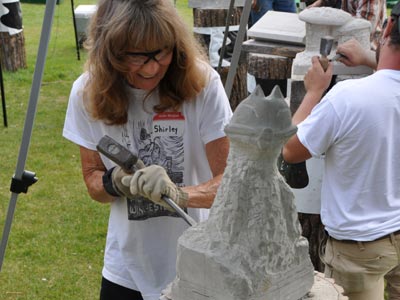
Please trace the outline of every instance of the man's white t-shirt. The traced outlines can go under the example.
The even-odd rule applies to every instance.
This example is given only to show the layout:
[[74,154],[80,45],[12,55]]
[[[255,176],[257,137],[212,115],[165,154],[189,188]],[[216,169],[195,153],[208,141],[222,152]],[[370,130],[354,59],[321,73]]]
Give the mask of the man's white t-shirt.
[[[194,100],[185,102],[179,113],[153,113],[153,106],[159,102],[157,90],[144,100],[147,92],[126,86],[131,98],[127,124],[119,126],[111,126],[99,121],[92,120],[83,103],[82,90],[88,74],[81,75],[74,84],[71,93],[64,127],[63,136],[82,147],[93,150],[104,135],[108,135],[134,153],[147,165],[155,164],[163,166],[173,181],[179,186],[196,185],[211,179],[212,175],[208,162],[205,149],[207,143],[225,136],[224,128],[232,116],[232,112],[218,73],[208,67],[210,74],[209,83]],[[188,226],[183,219],[163,208],[143,198],[121,199],[112,202],[110,215],[104,260],[103,277],[117,284],[141,292],[145,300],[158,300],[162,290],[175,276],[176,251],[177,239]],[[188,209],[188,213],[196,220],[201,221],[208,217],[208,209]],[[108,170],[116,165],[102,155],[103,162]]]
[[325,168],[323,176],[321,195],[321,218],[326,229],[331,236],[337,239],[347,239],[363,241],[370,241],[400,229],[400,71],[388,70],[380,70],[368,77],[340,82],[333,87],[305,120],[299,124],[297,134],[301,143],[307,148],[314,157],[325,155]]

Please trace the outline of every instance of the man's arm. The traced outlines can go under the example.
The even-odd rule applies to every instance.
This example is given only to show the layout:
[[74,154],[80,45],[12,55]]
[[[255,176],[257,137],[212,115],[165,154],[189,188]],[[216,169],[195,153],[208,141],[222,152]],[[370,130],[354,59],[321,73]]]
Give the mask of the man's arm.
[[[325,73],[319,61],[318,57],[312,57],[312,65],[305,76],[304,81],[306,93],[299,107],[295,113],[292,119],[293,124],[296,125],[305,120],[315,106],[318,104],[327,88],[328,88],[332,78],[333,65],[329,64],[328,68]],[[305,148],[298,138],[297,134],[293,135],[283,147],[282,153],[284,160],[289,163],[298,163],[311,158],[311,155],[307,148]]]

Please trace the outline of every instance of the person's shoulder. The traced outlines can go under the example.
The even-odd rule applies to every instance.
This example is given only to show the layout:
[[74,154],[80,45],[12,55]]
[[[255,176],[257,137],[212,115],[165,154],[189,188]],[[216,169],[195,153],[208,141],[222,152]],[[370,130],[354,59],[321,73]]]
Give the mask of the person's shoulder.
[[80,74],[74,82],[73,84],[79,86],[83,86],[87,81],[89,77],[88,72],[83,72],[85,73]]
[[199,68],[204,75],[207,76],[212,76],[216,74],[218,74],[211,66],[208,62],[201,59],[197,59],[195,63],[196,63],[197,68]]
[[83,73],[73,82],[71,90],[71,95],[77,94],[75,95],[81,94],[84,89],[89,77],[87,72]]
[[363,89],[367,86],[371,85],[370,81],[374,82],[374,77],[376,77],[376,73],[372,73],[374,74],[367,75],[363,75],[344,77],[343,80],[338,81],[333,87],[332,90],[334,92],[347,92],[348,90],[352,90]]
[[335,107],[344,107],[353,108],[360,106],[361,103],[365,103],[365,99],[369,97],[369,95],[374,94],[374,90],[379,90],[379,86],[377,78],[375,73],[360,77],[347,79],[337,82],[332,88],[324,97],[323,100],[328,102]]

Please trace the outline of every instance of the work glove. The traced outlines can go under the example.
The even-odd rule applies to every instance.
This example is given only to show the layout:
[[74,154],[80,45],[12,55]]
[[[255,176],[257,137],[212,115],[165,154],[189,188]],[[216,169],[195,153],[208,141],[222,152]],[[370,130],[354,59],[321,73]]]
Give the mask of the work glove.
[[188,198],[188,194],[178,187],[171,180],[163,167],[155,165],[152,165],[136,171],[133,175],[122,177],[122,184],[130,189],[130,193],[134,195],[140,195],[159,205],[160,205],[173,212],[176,211],[162,199],[162,194],[168,197],[181,207],[187,207]]
[[[117,166],[105,172],[103,176],[103,185],[107,193],[113,196],[119,197],[126,197],[130,199],[135,198],[133,197],[137,196],[131,193],[129,188],[122,184],[122,178],[126,176],[133,175],[125,172],[121,167]],[[145,167],[144,163],[139,159],[135,165],[135,170],[141,169]]]

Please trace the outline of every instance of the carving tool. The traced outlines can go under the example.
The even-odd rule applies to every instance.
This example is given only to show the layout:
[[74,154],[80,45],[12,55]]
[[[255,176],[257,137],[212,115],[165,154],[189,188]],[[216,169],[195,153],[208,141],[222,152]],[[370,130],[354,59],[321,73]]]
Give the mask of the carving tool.
[[338,53],[334,56],[334,57],[329,60],[330,61],[336,61],[340,58],[346,58],[346,56],[342,54]]
[[[133,154],[126,148],[107,135],[101,138],[96,148],[102,154],[114,162],[122,168],[126,173],[133,174],[137,170],[136,165],[138,158]],[[178,214],[181,217],[191,226],[195,225],[196,221],[192,218],[179,206],[170,198],[166,195],[162,195],[162,199],[170,205]]]

